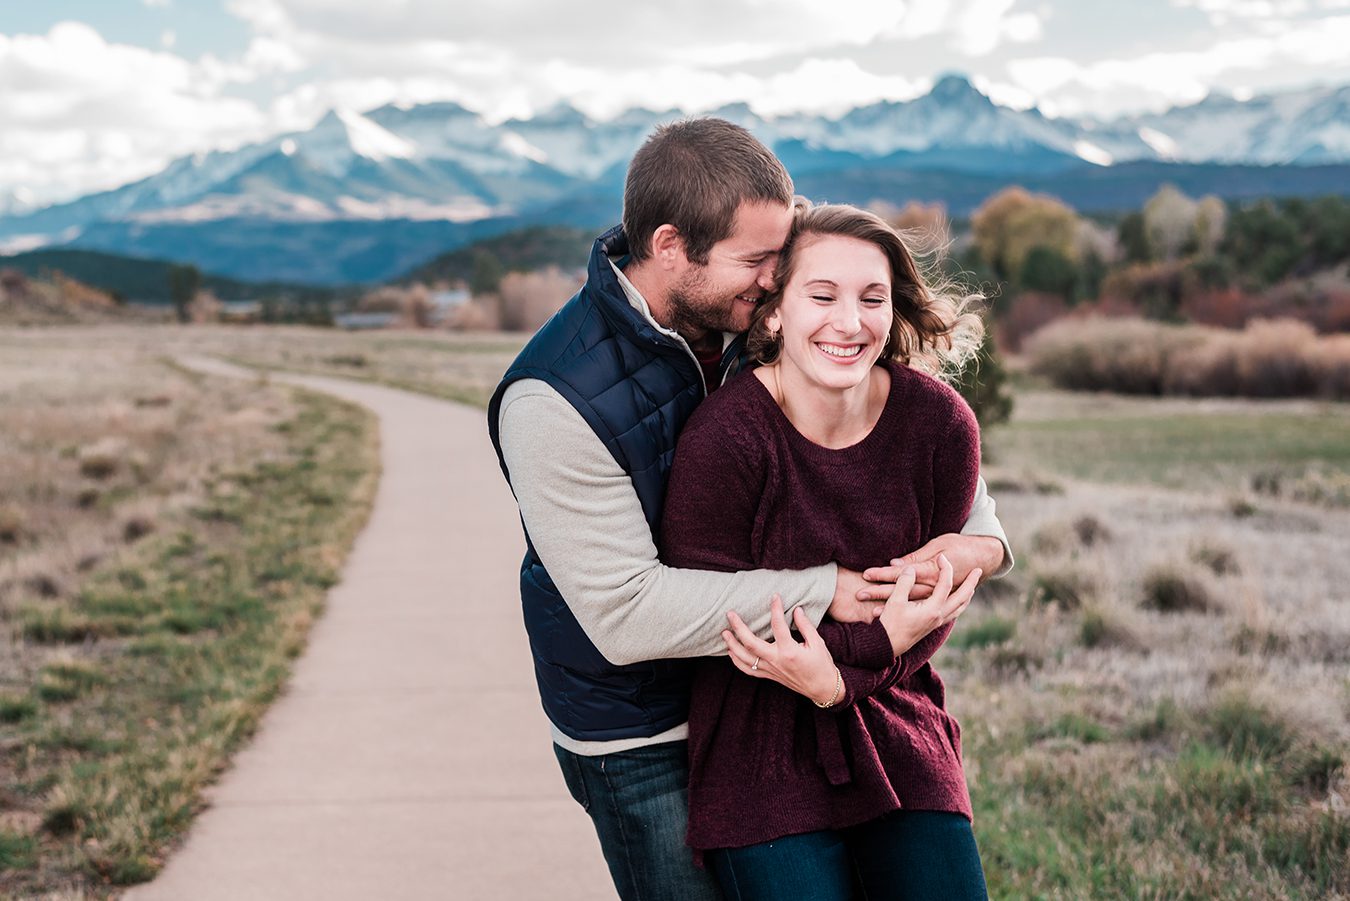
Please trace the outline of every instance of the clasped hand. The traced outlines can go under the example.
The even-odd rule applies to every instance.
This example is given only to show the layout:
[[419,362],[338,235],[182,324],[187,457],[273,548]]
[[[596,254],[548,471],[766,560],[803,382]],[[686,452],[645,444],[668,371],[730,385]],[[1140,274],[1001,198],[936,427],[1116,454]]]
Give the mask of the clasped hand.
[[[768,642],[755,635],[735,612],[728,613],[730,628],[722,633],[732,661],[738,670],[753,677],[770,679],[820,704],[827,703],[835,694],[839,672],[824,641],[801,607],[793,608],[793,624],[802,640],[795,640],[788,625],[781,597],[775,595],[771,602],[771,628],[774,638]],[[969,605],[982,570],[972,570],[958,588],[953,592],[953,569],[944,554],[937,557],[937,578],[931,594],[922,600],[910,601],[910,594],[915,584],[916,572],[913,566],[902,567],[886,602],[880,609],[880,621],[891,642],[892,650],[897,657],[935,629],[955,620]]]

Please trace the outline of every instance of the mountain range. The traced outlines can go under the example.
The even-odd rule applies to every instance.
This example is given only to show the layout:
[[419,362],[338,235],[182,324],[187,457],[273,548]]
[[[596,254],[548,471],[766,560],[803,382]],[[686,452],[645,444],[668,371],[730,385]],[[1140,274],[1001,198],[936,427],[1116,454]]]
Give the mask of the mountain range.
[[[388,279],[447,249],[525,225],[562,224],[600,227],[618,218],[626,162],[653,127],[683,114],[634,108],[609,121],[597,121],[564,104],[531,118],[494,123],[454,102],[387,106],[361,113],[333,110],[309,130],[279,136],[232,151],[214,151],[176,159],[158,175],[37,211],[26,208],[18,191],[0,195],[0,250],[59,245],[192,262],[209,271],[244,279],[332,283]],[[943,77],[927,95],[905,102],[878,102],[833,118],[800,113],[765,119],[741,103],[711,112],[746,126],[779,154],[807,196],[854,202],[943,201],[956,216],[967,213],[997,189],[1013,182],[1054,194],[1082,210],[1135,208],[1165,180],[1187,191],[1230,197],[1343,193],[1350,190],[1350,86],[1309,89],[1242,100],[1219,95],[1162,113],[1109,120],[1048,118],[1035,109],[1016,110],[996,104],[960,75]]]

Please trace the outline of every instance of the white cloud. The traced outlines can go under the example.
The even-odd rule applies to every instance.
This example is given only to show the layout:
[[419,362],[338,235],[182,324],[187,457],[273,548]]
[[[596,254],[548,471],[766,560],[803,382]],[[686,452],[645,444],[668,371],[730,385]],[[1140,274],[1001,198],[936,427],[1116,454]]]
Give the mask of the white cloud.
[[204,87],[201,70],[172,53],[107,43],[97,31],[79,22],[61,22],[44,35],[0,36],[0,82],[7,86],[0,96],[0,185],[23,184],[41,199],[51,200],[112,186],[156,172],[175,156],[210,145],[235,143],[265,134],[266,122],[257,108],[243,100],[214,96]]
[[[1350,78],[1350,17],[1328,11],[1350,8],[1350,0],[1170,0],[1211,19],[1207,36],[1165,31],[1173,22],[1161,15],[1157,27],[1173,49],[1135,55],[1099,51],[1094,58],[1073,58],[1074,46],[1046,47],[1047,25],[1068,0],[690,0],[680,8],[637,3],[612,16],[578,11],[576,4],[522,0],[470,3],[418,0],[226,0],[225,6],[250,32],[244,50],[183,58],[179,33],[165,28],[151,49],[110,43],[87,25],[65,21],[43,35],[0,36],[0,191],[19,183],[46,196],[107,187],[155,171],[174,156],[308,127],[331,108],[361,111],[384,104],[455,100],[493,120],[529,115],[564,99],[601,118],[634,106],[702,110],[744,100],[763,115],[800,111],[836,113],[864,103],[911,98],[927,89],[935,72],[964,68],[995,102],[1021,108],[1035,105],[1049,115],[1100,115],[1198,100],[1216,85],[1259,91],[1293,80]],[[149,6],[167,7],[173,0],[141,0]]]
[[1155,109],[1202,100],[1216,85],[1239,81],[1248,86],[1253,77],[1293,66],[1322,67],[1327,77],[1350,76],[1350,61],[1344,50],[1350,43],[1350,16],[1294,24],[1275,35],[1260,35],[1222,40],[1201,50],[1159,52],[1082,64],[1062,57],[1041,57],[1012,60],[1006,65],[1014,84],[1043,99],[1042,108],[1064,114],[1108,115],[1128,109]]

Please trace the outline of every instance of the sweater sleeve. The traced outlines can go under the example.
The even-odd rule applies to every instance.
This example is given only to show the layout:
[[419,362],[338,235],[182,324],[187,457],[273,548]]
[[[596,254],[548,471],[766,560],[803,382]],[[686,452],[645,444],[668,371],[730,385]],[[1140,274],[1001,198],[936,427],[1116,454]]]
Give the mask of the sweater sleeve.
[[562,396],[538,380],[523,380],[508,387],[499,415],[502,451],[527,534],[579,624],[607,660],[620,664],[663,658],[726,655],[722,634],[728,610],[737,610],[756,635],[771,636],[768,598],[778,592],[787,607],[803,605],[815,621],[823,616],[833,596],[837,569],[831,564],[801,571],[712,572],[663,566],[632,481],[579,414]]

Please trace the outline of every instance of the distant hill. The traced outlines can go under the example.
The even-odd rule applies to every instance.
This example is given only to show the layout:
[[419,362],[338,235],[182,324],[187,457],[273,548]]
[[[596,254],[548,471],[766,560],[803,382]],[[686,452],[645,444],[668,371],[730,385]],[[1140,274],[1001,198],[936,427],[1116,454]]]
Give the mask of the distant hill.
[[[153,305],[170,304],[169,273],[175,263],[163,260],[124,256],[96,251],[57,248],[36,250],[10,256],[0,256],[0,269],[13,269],[34,278],[57,272],[108,293],[121,301]],[[253,300],[269,296],[304,301],[328,299],[334,296],[334,289],[280,282],[248,282],[203,272],[201,287],[222,300]]]
[[31,277],[13,268],[6,268],[0,260],[0,326],[28,326],[82,324],[124,321],[155,321],[159,315],[144,308],[122,305],[110,294],[58,272],[39,277]]
[[533,271],[553,265],[565,270],[585,267],[597,230],[560,226],[535,226],[478,241],[472,244],[440,255],[409,272],[397,281],[403,283],[412,282],[457,281],[472,282],[484,256],[492,257],[503,271]]

